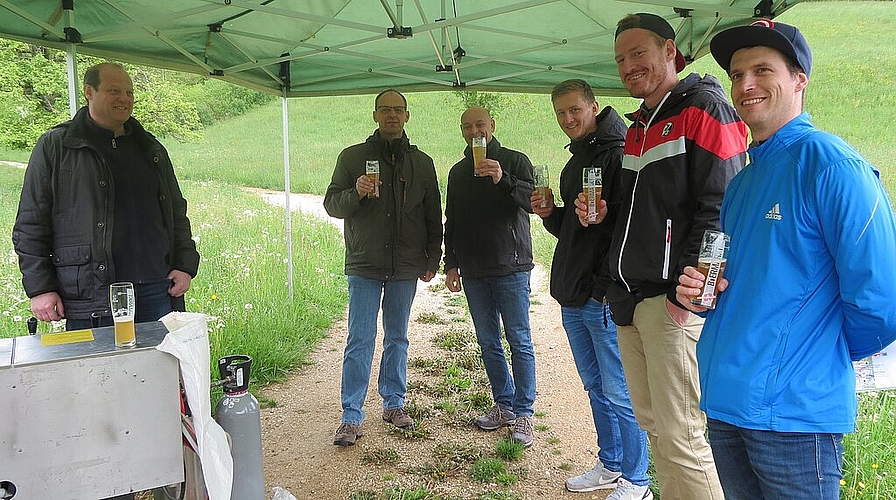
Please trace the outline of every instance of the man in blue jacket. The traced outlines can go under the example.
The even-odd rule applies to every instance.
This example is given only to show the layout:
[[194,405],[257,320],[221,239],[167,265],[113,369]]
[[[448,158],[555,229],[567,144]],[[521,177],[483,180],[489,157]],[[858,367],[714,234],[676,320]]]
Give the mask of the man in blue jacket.
[[[474,420],[477,427],[489,431],[513,425],[512,437],[528,448],[534,441],[532,418],[535,395],[535,360],[529,321],[530,272],[533,267],[529,217],[529,200],[534,188],[532,165],[525,154],[503,147],[494,136],[495,123],[487,109],[472,106],[462,114],[460,129],[467,144],[463,159],[454,165],[449,172],[445,216],[445,254],[446,286],[454,293],[464,288],[495,404],[491,412]],[[475,164],[471,147],[474,136],[486,139],[486,158]],[[511,367],[509,371],[502,340],[501,323],[511,351]]]
[[[852,361],[873,354],[896,340],[896,221],[886,192],[873,166],[837,136],[816,129],[801,108],[813,64],[809,44],[796,27],[763,19],[754,24],[722,31],[711,41],[711,53],[732,80],[731,95],[735,107],[752,132],[751,163],[730,182],[720,213],[722,229],[731,236],[731,247],[716,310],[709,312],[697,350],[702,395],[701,406],[707,415],[710,440],[726,499],[794,499],[839,500],[843,433],[854,431],[857,411]],[[679,278],[678,300],[694,311],[704,310],[689,303],[697,293],[704,277],[689,266]]]

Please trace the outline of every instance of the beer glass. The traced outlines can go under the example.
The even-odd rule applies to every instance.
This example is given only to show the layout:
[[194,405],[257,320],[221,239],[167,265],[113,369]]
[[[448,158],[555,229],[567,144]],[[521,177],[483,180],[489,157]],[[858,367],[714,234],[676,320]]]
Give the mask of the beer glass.
[[486,159],[486,152],[487,148],[486,139],[483,135],[479,137],[473,137],[471,146],[473,157],[474,176],[479,177],[480,175],[475,171],[478,163]]
[[538,193],[542,197],[542,201],[539,206],[541,208],[547,208],[547,201],[549,185],[549,173],[547,165],[538,165],[533,167],[534,181],[535,188]]
[[704,284],[699,295],[691,299],[691,304],[711,309],[715,309],[718,294],[717,287],[719,282],[722,278],[727,263],[727,253],[730,246],[730,235],[715,230],[705,230],[699,252],[697,270],[705,276]]
[[380,172],[380,168],[378,160],[366,160],[366,174],[369,179],[374,183],[374,191],[367,195],[368,198],[378,198],[380,194],[379,190]]
[[602,190],[602,172],[600,167],[587,167],[583,169],[583,192],[585,196],[587,208],[586,222],[596,222],[599,208],[599,202],[601,198]]
[[130,348],[136,346],[135,328],[134,324],[135,308],[135,297],[133,284],[129,282],[118,282],[110,285],[110,303],[114,326],[115,346],[121,348]]

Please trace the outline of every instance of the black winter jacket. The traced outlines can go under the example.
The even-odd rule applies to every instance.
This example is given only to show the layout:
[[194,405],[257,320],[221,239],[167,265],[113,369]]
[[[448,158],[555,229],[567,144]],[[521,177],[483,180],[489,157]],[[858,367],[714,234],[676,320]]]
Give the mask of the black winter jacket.
[[487,157],[500,162],[503,175],[496,185],[490,177],[475,177],[473,173],[473,160],[470,146],[464,150],[464,158],[453,166],[449,172],[446,204],[445,257],[445,270],[460,267],[462,277],[476,279],[509,275],[517,272],[530,271],[533,267],[529,214],[531,210],[530,198],[534,189],[532,166],[528,157],[524,154],[501,146],[494,136],[487,146]]
[[599,224],[582,227],[575,212],[575,200],[582,189],[582,174],[585,167],[593,166],[602,168],[602,198],[608,202],[608,214],[617,213],[621,197],[620,181],[623,143],[627,125],[613,108],[605,107],[597,117],[597,130],[582,139],[572,141],[568,147],[572,155],[561,172],[559,188],[563,206],[555,207],[551,214],[543,220],[544,227],[558,239],[551,266],[550,293],[562,307],[579,307],[585,304],[589,298],[603,299],[609,281],[606,257],[610,244],[612,220],[608,218]]
[[700,242],[705,229],[720,229],[719,212],[725,189],[732,178],[744,166],[746,158],[747,128],[728,101],[717,79],[709,74],[703,78],[693,72],[683,80],[652,111],[643,107],[628,117],[634,121],[627,132],[622,170],[623,202],[617,215],[610,253],[610,276],[629,291],[638,290],[644,298],[665,294],[676,305],[675,292],[678,277],[686,265],[695,266]]
[[[436,273],[440,261],[442,232],[440,191],[432,159],[409,142],[407,136],[390,141],[382,138],[377,130],[363,143],[351,146],[341,152],[324,199],[324,207],[329,215],[344,219],[345,257],[345,274],[385,281],[415,279],[423,276],[427,270]],[[359,198],[355,185],[357,179],[365,173],[366,160],[379,160],[381,185],[379,198]]]
[[[28,297],[56,291],[64,303],[66,318],[85,319],[94,311],[109,316],[108,285],[115,280],[115,264],[112,260],[112,232],[116,229],[113,214],[115,188],[111,172],[101,155],[88,140],[88,110],[84,106],[71,120],[55,126],[38,139],[27,168],[12,238],[19,260],[23,286]],[[191,236],[190,222],[187,216],[187,203],[181,194],[167,150],[136,119],[130,118],[125,126],[141,145],[159,180],[159,204],[168,237],[167,261],[170,267],[195,276],[198,270],[199,256]]]

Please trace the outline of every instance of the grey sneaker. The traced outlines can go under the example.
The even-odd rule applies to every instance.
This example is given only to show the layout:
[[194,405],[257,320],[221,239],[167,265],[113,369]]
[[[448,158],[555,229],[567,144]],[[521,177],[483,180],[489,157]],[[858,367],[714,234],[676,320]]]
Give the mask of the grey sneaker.
[[512,439],[520,443],[525,447],[528,447],[532,445],[534,440],[534,430],[531,417],[518,416],[515,420],[513,427],[513,431],[511,435]]
[[653,500],[654,496],[648,485],[642,486],[638,486],[631,483],[624,479],[620,478],[616,490],[606,497],[606,500]]
[[354,445],[357,439],[363,436],[360,424],[342,423],[336,431],[334,439],[334,445],[345,446],[349,446]]
[[382,417],[384,421],[391,423],[397,427],[402,429],[410,427],[414,425],[414,421],[408,414],[404,407],[401,407],[393,409],[384,409]]
[[565,483],[567,491],[574,492],[589,492],[601,489],[612,489],[617,487],[618,481],[621,476],[621,472],[614,472],[605,468],[601,462],[598,462],[596,466],[589,470],[577,476],[569,478]]
[[488,414],[478,417],[474,420],[474,424],[482,430],[491,431],[496,430],[504,426],[509,426],[514,424],[516,420],[516,415],[511,411],[503,409],[497,404],[495,404]]

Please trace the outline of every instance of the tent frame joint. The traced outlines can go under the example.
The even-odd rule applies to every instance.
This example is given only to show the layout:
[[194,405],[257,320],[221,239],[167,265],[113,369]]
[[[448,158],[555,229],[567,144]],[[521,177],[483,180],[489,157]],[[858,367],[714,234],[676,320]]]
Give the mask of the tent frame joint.
[[79,44],[83,43],[83,39],[82,35],[76,28],[72,27],[64,27],[63,30],[65,34],[65,38],[66,42],[74,44]]
[[773,4],[772,0],[760,0],[756,5],[753,10],[753,16],[759,18],[772,18],[776,15],[773,11]]
[[405,39],[413,36],[413,32],[412,27],[398,26],[394,26],[387,29],[387,38]]

